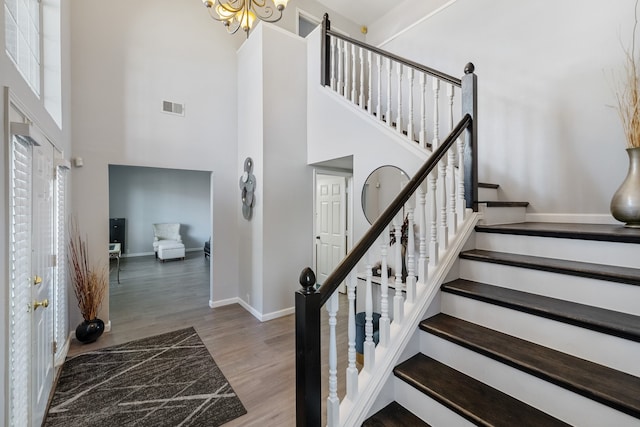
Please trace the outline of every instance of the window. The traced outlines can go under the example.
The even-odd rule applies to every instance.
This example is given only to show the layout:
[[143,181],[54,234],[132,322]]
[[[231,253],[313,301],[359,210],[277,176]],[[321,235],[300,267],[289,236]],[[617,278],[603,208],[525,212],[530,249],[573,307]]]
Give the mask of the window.
[[40,2],[36,0],[4,0],[5,12],[5,47],[8,55],[16,65],[17,68],[36,95],[40,97],[40,64],[41,60],[40,47]]

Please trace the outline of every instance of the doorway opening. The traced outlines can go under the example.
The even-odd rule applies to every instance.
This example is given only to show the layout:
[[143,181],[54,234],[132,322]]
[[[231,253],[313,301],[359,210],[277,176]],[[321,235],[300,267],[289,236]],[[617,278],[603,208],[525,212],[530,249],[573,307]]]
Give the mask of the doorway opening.
[[[110,263],[109,298],[109,319],[113,327],[131,322],[140,315],[140,323],[157,321],[159,314],[165,319],[179,316],[181,311],[199,308],[208,308],[213,298],[214,237],[212,233],[213,227],[213,173],[209,171],[175,169],[125,165],[109,165],[109,216],[111,224],[117,224],[121,231],[119,237],[121,250],[120,271],[115,260]],[[153,245],[154,237],[153,224],[160,223],[180,223],[180,235],[184,250],[184,258],[157,260]],[[205,256],[204,245],[211,238],[211,256]],[[175,304],[178,299],[182,304]]]

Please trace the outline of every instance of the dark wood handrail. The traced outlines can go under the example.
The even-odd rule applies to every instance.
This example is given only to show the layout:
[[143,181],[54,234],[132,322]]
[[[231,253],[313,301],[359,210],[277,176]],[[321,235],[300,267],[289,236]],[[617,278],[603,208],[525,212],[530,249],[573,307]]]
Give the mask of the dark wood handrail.
[[[334,37],[343,40],[377,54],[412,68],[416,70],[427,74],[452,84],[458,87],[461,87],[461,79],[455,77],[434,69],[401,57],[389,52],[336,32],[330,29],[330,23],[328,18],[328,14],[324,14],[322,26],[323,32],[323,37],[333,36]],[[328,81],[324,84],[327,85]]]
[[324,305],[330,297],[362,258],[384,230],[431,172],[457,139],[472,123],[472,118],[470,114],[466,114],[458,124],[432,154],[429,158],[393,201],[373,224],[364,236],[358,242],[343,260],[327,278],[317,291],[320,295],[320,306]]

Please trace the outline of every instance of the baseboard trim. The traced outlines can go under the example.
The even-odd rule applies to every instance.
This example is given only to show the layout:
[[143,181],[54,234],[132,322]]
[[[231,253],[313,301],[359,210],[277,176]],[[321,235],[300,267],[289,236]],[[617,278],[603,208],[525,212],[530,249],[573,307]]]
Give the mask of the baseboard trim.
[[603,224],[621,224],[613,218],[610,214],[575,214],[565,213],[567,214],[559,213],[527,213],[524,219],[528,222],[548,222],[571,223]]
[[75,338],[75,331],[71,331],[73,332],[70,332],[61,350],[55,358],[54,363],[54,368],[58,368],[61,367],[66,359],[72,338]]
[[215,301],[209,300],[209,307],[212,308],[220,307],[235,304],[240,302],[240,299],[236,297],[237,298],[232,298],[223,300]]
[[286,316],[295,313],[295,307],[290,307],[288,308],[269,313],[262,316],[262,321],[267,321]]

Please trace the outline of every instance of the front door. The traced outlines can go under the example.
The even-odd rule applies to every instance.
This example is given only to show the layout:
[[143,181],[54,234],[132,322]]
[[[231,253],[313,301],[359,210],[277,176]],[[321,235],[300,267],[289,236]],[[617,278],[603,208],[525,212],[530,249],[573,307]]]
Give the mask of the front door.
[[322,285],[328,276],[342,260],[346,254],[346,181],[345,177],[317,174],[316,179],[316,269],[317,283]]
[[53,301],[54,239],[54,205],[53,196],[54,174],[53,147],[48,143],[33,147],[32,238],[32,297],[31,301],[32,329],[31,372],[32,426],[40,426],[44,417],[49,394],[52,388],[54,355],[53,350],[53,308],[48,305]]

